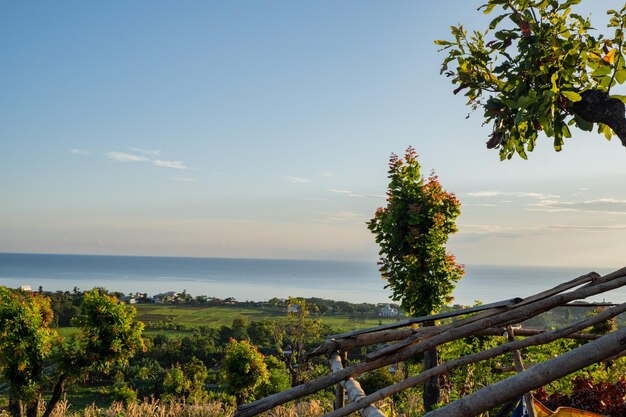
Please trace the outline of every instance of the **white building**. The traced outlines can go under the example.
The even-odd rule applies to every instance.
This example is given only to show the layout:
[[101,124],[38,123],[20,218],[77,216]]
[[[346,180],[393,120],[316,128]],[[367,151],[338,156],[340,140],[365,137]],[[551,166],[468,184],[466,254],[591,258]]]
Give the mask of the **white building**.
[[377,314],[381,317],[394,317],[398,315],[398,310],[395,308],[391,308],[389,304],[384,304],[384,306],[379,310],[379,314]]

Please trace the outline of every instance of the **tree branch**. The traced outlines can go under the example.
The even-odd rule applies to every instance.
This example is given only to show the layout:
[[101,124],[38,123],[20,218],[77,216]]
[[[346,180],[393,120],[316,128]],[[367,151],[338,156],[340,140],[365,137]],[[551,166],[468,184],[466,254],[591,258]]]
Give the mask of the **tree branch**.
[[626,107],[624,103],[618,99],[610,97],[608,93],[597,90],[588,90],[581,93],[582,99],[572,105],[572,110],[581,117],[588,122],[595,123],[602,123],[610,127],[617,135],[620,139],[623,145],[626,146]]

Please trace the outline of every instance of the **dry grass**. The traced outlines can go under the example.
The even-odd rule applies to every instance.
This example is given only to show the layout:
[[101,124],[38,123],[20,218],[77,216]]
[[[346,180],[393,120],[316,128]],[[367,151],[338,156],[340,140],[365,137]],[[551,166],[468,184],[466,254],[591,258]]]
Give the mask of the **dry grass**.
[[[72,411],[67,401],[61,401],[50,417],[233,417],[235,408],[218,401],[210,401],[205,403],[193,404],[178,403],[174,402],[162,403],[156,399],[127,405],[120,403],[115,403],[108,408],[102,408],[92,405],[80,411]],[[331,410],[318,401],[311,400],[291,405],[277,407],[260,415],[260,417],[318,417]],[[0,417],[11,417],[5,409],[0,412]]]

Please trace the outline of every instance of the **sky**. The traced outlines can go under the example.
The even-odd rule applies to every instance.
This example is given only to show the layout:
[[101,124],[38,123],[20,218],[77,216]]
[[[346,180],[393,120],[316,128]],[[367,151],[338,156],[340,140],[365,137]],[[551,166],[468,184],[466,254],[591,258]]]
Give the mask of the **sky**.
[[[65,1],[0,3],[0,252],[357,260],[376,261],[378,248],[365,223],[384,202],[389,154],[402,154],[409,144],[417,149],[424,176],[435,170],[445,188],[457,195],[462,205],[458,233],[450,238],[449,249],[464,264],[617,267],[626,264],[626,150],[616,138],[609,142],[597,134],[576,131],[558,154],[544,137],[528,160],[499,161],[498,151],[485,149],[490,126],[482,126],[480,112],[470,113],[462,97],[453,95],[450,81],[438,74],[443,57],[433,40],[450,38],[448,26],[462,22],[472,30],[491,20],[476,9],[482,2],[450,0],[430,1],[263,1],[251,2],[185,1],[84,2]],[[588,0],[580,7],[603,27],[606,8],[620,7],[620,1]]]

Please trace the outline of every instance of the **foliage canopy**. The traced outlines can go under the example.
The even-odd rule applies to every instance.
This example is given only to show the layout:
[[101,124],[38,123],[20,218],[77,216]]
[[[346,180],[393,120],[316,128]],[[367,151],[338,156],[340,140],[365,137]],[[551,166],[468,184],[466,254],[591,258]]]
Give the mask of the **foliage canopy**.
[[471,109],[483,109],[484,124],[491,124],[493,129],[487,144],[487,148],[499,148],[501,159],[510,159],[515,153],[526,160],[527,153],[533,150],[540,132],[554,140],[554,149],[560,152],[565,138],[571,137],[570,127],[575,126],[585,131],[591,131],[595,128],[609,140],[615,133],[626,147],[626,121],[624,114],[625,95],[611,95],[611,88],[626,81],[626,45],[624,41],[624,29],[626,25],[626,5],[619,10],[609,10],[608,36],[594,32],[590,19],[571,11],[582,0],[490,0],[480,8],[487,15],[495,10],[499,12],[484,31],[475,31],[469,34],[462,25],[451,26],[453,40],[435,40],[447,54],[440,69],[458,86],[453,93],[464,91]]

